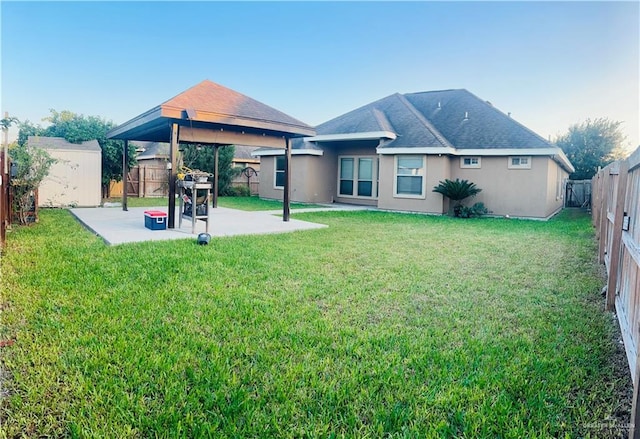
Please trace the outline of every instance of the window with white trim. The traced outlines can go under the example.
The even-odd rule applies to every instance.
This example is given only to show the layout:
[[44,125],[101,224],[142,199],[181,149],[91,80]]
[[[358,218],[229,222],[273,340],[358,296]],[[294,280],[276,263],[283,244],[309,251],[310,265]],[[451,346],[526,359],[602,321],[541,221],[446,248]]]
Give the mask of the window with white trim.
[[513,156],[509,157],[508,168],[511,169],[531,169],[531,156]]
[[338,196],[364,198],[373,198],[377,197],[378,181],[378,160],[373,157],[346,157],[339,157],[338,188]]
[[394,195],[399,197],[418,198],[423,198],[425,191],[424,187],[425,179],[425,163],[424,156],[416,155],[396,155],[395,161]]
[[460,160],[460,167],[463,168],[481,168],[481,158],[479,157],[461,157]]
[[285,156],[275,156],[274,183],[274,188],[284,188],[285,178]]

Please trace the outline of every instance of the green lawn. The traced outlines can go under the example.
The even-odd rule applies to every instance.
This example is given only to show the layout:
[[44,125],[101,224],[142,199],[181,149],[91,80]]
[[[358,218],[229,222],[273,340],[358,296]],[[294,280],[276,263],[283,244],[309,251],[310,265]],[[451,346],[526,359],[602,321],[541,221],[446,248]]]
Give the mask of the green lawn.
[[38,226],[12,230],[2,262],[0,339],[15,339],[13,346],[1,348],[4,385],[9,394],[0,404],[3,437],[287,437],[430,437],[471,438],[626,437],[626,431],[606,429],[628,421],[629,372],[615,366],[621,348],[614,342],[615,322],[602,309],[600,269],[594,261],[595,249],[589,218],[563,216],[548,222],[495,219],[469,220],[378,212],[319,212],[296,214],[296,218],[329,224],[330,228],[286,234],[215,239],[206,247],[189,240],[142,243],[107,247],[62,210],[43,210]]
[[[218,197],[218,205],[222,207],[250,211],[275,210],[281,210],[283,205],[281,201],[260,199],[257,195],[250,197]],[[168,206],[168,198],[146,198],[128,197],[128,207],[147,207]],[[291,209],[327,207],[313,204],[295,203],[290,204]],[[113,198],[106,200],[110,202],[121,202],[121,198]]]

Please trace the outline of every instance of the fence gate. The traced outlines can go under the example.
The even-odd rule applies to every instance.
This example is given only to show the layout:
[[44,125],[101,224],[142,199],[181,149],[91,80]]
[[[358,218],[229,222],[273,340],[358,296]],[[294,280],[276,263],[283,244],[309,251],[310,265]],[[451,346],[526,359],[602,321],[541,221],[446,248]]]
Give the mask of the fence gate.
[[565,207],[570,207],[591,208],[591,201],[592,185],[591,180],[568,180],[566,186]]

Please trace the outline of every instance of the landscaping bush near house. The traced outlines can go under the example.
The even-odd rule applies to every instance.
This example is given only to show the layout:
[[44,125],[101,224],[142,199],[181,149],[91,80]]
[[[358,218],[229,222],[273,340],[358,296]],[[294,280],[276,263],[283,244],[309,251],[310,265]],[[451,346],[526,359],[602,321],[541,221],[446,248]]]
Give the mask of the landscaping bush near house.
[[213,239],[210,246],[197,246],[193,240],[150,242],[108,247],[63,210],[45,210],[37,227],[15,229],[8,237],[6,254],[2,258],[0,339],[15,341],[2,349],[2,387],[7,396],[0,399],[2,437],[344,437],[487,438],[626,437],[631,383],[622,349],[614,338],[617,324],[602,309],[600,269],[596,262],[592,229],[588,216],[571,219],[563,215],[547,222],[487,218],[463,222],[450,218],[375,212],[315,212],[294,215],[299,219],[327,224],[329,228],[286,234]]
[[474,204],[474,205],[470,207],[459,205],[454,208],[455,215],[453,216],[464,218],[473,218],[480,217],[489,213],[488,209],[485,207],[484,203],[480,202]]
[[439,193],[450,200],[449,210],[449,214],[458,217],[468,218],[483,215],[488,212],[482,203],[477,203],[471,207],[467,207],[462,204],[462,200],[472,197],[483,191],[475,185],[477,184],[456,178],[456,180],[445,179],[444,181],[440,181],[438,185],[433,188],[433,192]]

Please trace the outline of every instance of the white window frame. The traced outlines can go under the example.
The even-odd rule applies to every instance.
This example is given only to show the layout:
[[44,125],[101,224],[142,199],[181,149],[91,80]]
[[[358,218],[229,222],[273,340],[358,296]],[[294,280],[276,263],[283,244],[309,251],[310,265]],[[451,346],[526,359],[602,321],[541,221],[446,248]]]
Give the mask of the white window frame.
[[[460,157],[460,168],[478,169],[481,168],[481,157],[477,156],[462,156],[464,157]],[[470,162],[468,165],[464,162],[468,160]]]
[[[424,155],[409,154],[405,155],[394,155],[394,166],[393,189],[394,198],[422,199],[426,199],[426,156]],[[422,164],[419,172],[416,176],[420,176],[422,179],[421,194],[399,194],[397,190],[398,172],[398,160],[401,158],[407,158],[410,157],[421,158]]]
[[[284,174],[286,179],[286,157],[283,155],[276,155],[278,156],[274,156],[274,178],[273,185],[274,189],[283,190],[284,190],[284,185],[280,186],[277,186],[277,176],[278,172],[282,172]],[[283,160],[285,165],[285,169],[281,171],[278,170],[278,166],[277,166],[279,157]]]
[[[378,198],[379,166],[379,160],[378,156],[374,155],[356,156],[358,155],[340,155],[338,158],[337,183],[336,192],[337,197],[342,198],[347,198],[371,200],[375,200]],[[359,159],[370,159],[372,163],[372,179],[367,181],[371,181],[372,187],[372,196],[361,196],[357,194],[359,181],[365,181],[359,179]],[[341,166],[343,159],[353,159],[353,191],[351,195],[340,194]]]
[[[508,158],[508,169],[531,169],[532,156],[511,156],[509,157]],[[518,163],[514,165],[514,161],[517,159]],[[521,162],[526,161],[526,164]]]

